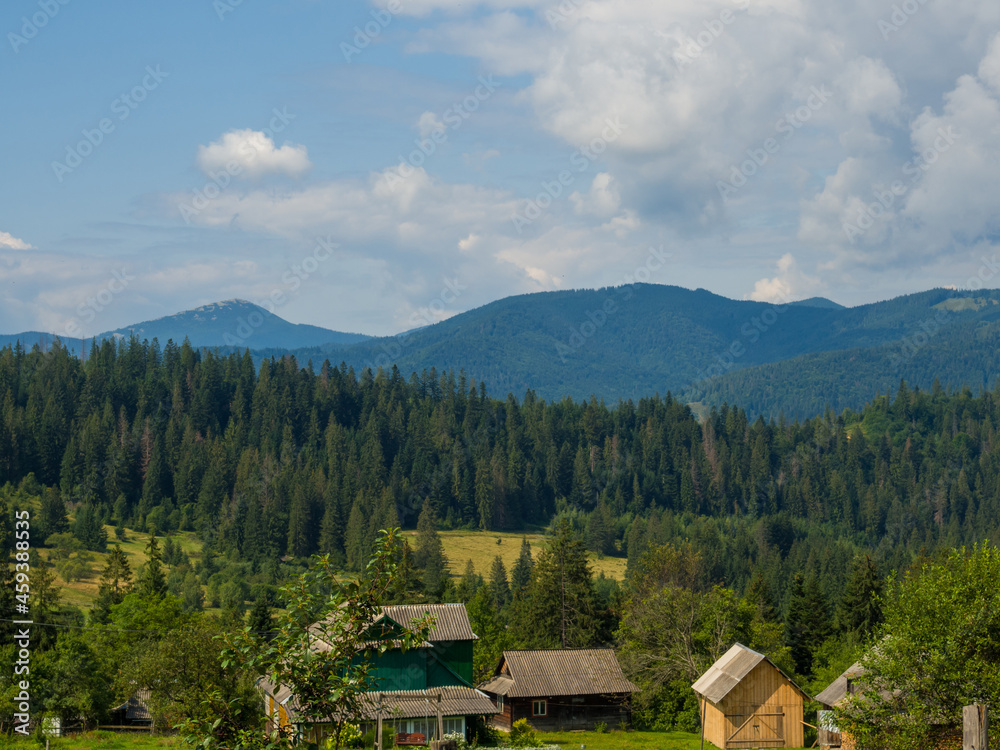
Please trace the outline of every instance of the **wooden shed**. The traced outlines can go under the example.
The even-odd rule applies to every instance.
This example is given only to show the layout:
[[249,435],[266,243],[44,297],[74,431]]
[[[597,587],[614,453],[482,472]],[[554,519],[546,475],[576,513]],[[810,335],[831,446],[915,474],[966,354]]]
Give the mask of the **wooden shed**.
[[765,656],[737,643],[709,668],[692,686],[699,697],[703,720],[704,738],[723,750],[731,748],[801,748],[804,742],[803,711],[809,696]]

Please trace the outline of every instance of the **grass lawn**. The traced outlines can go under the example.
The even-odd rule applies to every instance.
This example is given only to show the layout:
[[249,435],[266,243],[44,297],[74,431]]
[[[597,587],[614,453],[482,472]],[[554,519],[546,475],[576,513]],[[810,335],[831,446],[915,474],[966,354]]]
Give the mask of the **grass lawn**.
[[[186,747],[178,736],[151,736],[147,734],[118,734],[110,732],[91,732],[81,735],[51,740],[51,750],[150,750],[166,748],[180,749]],[[0,750],[12,749],[23,750],[27,748],[44,748],[44,744],[38,745],[33,738],[13,738],[0,735]]]
[[[538,737],[546,744],[555,744],[567,750],[572,750],[583,747],[587,750],[700,750],[700,735],[682,732],[646,732],[638,731],[626,732],[612,731],[606,733],[584,732],[538,733]],[[715,750],[716,746],[706,741],[705,746],[706,750]]]
[[[488,578],[495,555],[500,555],[509,574],[519,554],[523,537],[527,538],[535,560],[547,542],[544,535],[536,533],[518,533],[471,531],[441,531],[440,535],[448,562],[448,571],[452,576],[459,577],[463,574],[467,561],[471,559],[477,573]],[[605,576],[619,580],[624,580],[626,558],[605,557],[599,558],[591,553],[590,562],[595,576],[604,571]],[[416,531],[406,531],[405,536],[416,537]]]

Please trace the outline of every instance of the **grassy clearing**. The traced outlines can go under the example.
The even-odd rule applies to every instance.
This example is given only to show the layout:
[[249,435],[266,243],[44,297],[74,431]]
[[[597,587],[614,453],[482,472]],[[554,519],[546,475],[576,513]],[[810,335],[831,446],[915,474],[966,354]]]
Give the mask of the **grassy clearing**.
[[[547,542],[544,535],[536,533],[514,533],[471,531],[444,531],[440,534],[448,561],[448,571],[453,576],[458,577],[463,574],[467,561],[471,559],[477,573],[487,578],[495,556],[500,555],[509,573],[519,554],[523,537],[527,538],[535,560]],[[591,565],[595,575],[604,572],[605,576],[619,580],[624,580],[626,560],[622,558],[605,557],[600,559],[591,554]],[[410,536],[415,536],[417,532],[405,532]]]
[[[92,553],[92,558],[89,565],[89,574],[80,581],[67,582],[57,574],[57,582],[60,586],[63,603],[84,608],[91,608],[96,600],[101,572],[106,564],[106,554]],[[133,573],[146,562],[145,546],[149,535],[128,529],[126,541],[119,542],[116,538],[114,527],[105,525],[104,530],[108,533],[108,549],[118,543],[127,557]],[[190,558],[193,563],[202,556],[202,546],[194,532],[174,532],[170,536]],[[39,547],[39,554],[44,560],[49,560],[54,550]],[[162,548],[164,537],[158,535],[158,540]]]

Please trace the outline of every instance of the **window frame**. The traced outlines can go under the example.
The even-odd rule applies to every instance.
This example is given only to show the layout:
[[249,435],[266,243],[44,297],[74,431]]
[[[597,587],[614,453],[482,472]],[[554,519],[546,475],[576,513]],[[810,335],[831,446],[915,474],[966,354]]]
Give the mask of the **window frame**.
[[[532,717],[548,717],[548,706],[547,699],[532,699]],[[541,707],[541,712],[537,711],[539,704]]]

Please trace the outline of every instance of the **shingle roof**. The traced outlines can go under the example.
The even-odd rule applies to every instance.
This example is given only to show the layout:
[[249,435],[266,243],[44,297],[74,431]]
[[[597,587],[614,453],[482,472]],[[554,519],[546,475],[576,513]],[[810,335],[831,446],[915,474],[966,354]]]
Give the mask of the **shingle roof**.
[[808,698],[808,695],[764,655],[750,649],[737,642],[707,670],[692,686],[693,690],[713,703],[718,703],[748,674],[762,661],[766,661],[788,679],[797,690]]
[[[639,688],[625,678],[612,649],[562,649],[558,650],[519,650],[505,651],[494,678],[479,686],[483,690],[494,694],[517,697],[616,694],[637,692]],[[501,668],[505,664],[509,674],[501,674]]]
[[118,712],[123,711],[127,721],[146,721],[151,720],[151,716],[148,706],[151,694],[149,689],[145,688],[136,691],[126,702],[110,710]]
[[432,642],[467,640],[474,640],[478,638],[473,631],[464,604],[427,604],[425,605],[396,605],[383,607],[383,613],[398,624],[408,627],[412,620],[421,618],[428,613],[435,617],[435,626],[431,629],[428,640]]

